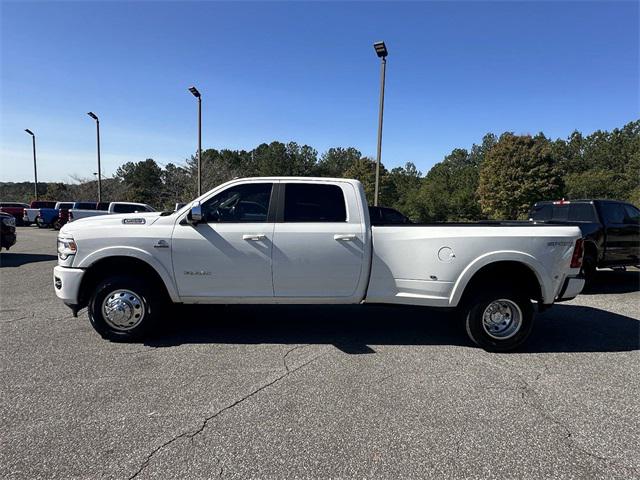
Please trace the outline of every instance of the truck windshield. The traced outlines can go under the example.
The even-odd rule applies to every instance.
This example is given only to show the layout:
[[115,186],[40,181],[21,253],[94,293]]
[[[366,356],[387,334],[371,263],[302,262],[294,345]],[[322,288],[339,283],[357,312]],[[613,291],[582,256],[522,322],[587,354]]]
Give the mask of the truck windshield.
[[597,219],[594,207],[591,203],[575,203],[567,202],[562,204],[539,204],[534,206],[530,213],[530,219],[534,221],[545,222],[543,221],[556,222],[561,222],[565,221],[576,222],[596,222]]

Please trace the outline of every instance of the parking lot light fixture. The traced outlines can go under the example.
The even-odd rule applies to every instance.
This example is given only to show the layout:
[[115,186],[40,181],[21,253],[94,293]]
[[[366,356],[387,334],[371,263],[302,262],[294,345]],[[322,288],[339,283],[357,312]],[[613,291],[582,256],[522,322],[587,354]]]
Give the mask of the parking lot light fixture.
[[388,52],[384,41],[374,42],[374,48],[377,55],[381,60],[381,70],[379,108],[378,130],[377,147],[376,169],[374,199],[374,205],[378,207],[379,195],[379,173],[381,161],[382,133],[383,121],[384,99],[386,64],[386,59]]
[[383,58],[387,56],[388,52],[385,44],[383,41],[379,41],[374,43],[374,48],[378,57]]
[[197,176],[197,186],[198,198],[202,193],[202,170],[201,166],[202,150],[202,103],[201,94],[195,86],[192,86],[187,89],[191,92],[193,96],[197,98],[198,104],[198,146],[197,169],[198,169]]
[[99,120],[96,114],[92,112],[88,112],[89,116],[96,121],[97,145],[97,152],[98,170],[97,174],[98,178],[98,202],[101,202],[101,169],[100,146],[100,125]]
[[34,186],[35,200],[38,200],[38,186],[37,173],[36,150],[36,145],[35,134],[29,129],[25,129],[25,132],[32,136],[32,141],[33,154],[34,170]]

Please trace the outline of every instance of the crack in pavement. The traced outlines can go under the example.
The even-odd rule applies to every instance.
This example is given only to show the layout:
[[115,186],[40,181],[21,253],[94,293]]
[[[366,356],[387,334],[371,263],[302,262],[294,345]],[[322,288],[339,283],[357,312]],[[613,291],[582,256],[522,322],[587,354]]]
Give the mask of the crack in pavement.
[[[4,324],[8,324],[23,320],[31,319],[35,319],[37,315],[37,312],[32,312],[27,315],[22,316],[18,318],[11,319],[3,321],[0,321],[0,325]],[[44,316],[42,316],[45,320],[60,321],[65,320],[73,318],[72,315],[68,315],[64,316],[51,319]]]
[[[136,472],[129,477],[129,480],[134,479],[146,469],[152,459],[158,452],[182,438],[188,438],[192,441],[198,435],[204,431],[210,421],[216,418],[225,412],[230,410],[293,373],[305,367],[320,357],[323,353],[318,354],[306,362],[294,368],[289,367],[286,361],[286,357],[292,352],[300,348],[305,347],[309,345],[299,345],[290,349],[284,354],[282,358],[285,371],[269,382],[263,385],[204,419],[199,428],[192,432],[186,431],[179,434],[173,437],[159,446],[149,453]],[[222,476],[223,469],[222,465],[218,476]]]
[[306,347],[310,345],[308,344],[302,344],[294,347],[290,349],[286,352],[282,358],[284,367],[287,372],[291,371],[290,370],[290,369],[286,360],[287,360],[288,355],[295,351]]
[[36,313],[32,312],[27,315],[22,316],[18,318],[15,318],[7,320],[0,322],[0,324],[8,324],[27,319],[31,319],[35,317],[35,314]]
[[33,318],[33,315],[27,315],[29,316],[25,316],[17,318],[4,321],[0,322],[0,324],[10,324],[19,321]]
[[[636,468],[625,465],[621,463],[615,458],[602,456],[592,452],[576,444],[572,430],[563,422],[547,412],[538,392],[535,389],[523,375],[513,369],[515,366],[503,360],[510,368],[495,362],[482,362],[499,368],[516,376],[522,385],[516,388],[504,388],[503,390],[519,391],[523,402],[529,406],[534,410],[543,418],[564,430],[564,434],[563,438],[570,449],[574,449],[588,456],[603,462],[608,462],[628,470],[637,471]],[[543,364],[544,370],[537,373],[533,381],[539,381],[542,377],[550,372],[549,368]],[[490,386],[489,388],[501,388],[498,386]]]

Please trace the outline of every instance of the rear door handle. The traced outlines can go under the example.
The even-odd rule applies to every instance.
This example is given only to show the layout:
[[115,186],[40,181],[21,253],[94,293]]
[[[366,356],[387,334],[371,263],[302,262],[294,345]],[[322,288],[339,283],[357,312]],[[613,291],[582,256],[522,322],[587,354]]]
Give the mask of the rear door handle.
[[265,234],[244,234],[243,236],[243,240],[250,241],[259,241],[267,239]]
[[334,240],[339,241],[353,241],[356,239],[356,235],[350,234],[338,234],[334,235]]

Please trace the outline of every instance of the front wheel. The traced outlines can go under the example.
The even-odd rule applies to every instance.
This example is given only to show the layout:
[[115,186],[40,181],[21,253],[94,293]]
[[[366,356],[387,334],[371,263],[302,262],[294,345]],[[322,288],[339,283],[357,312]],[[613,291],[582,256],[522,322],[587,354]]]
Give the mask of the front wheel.
[[505,289],[480,294],[471,301],[465,319],[466,331],[471,340],[486,351],[503,352],[514,350],[525,342],[533,329],[534,313],[533,306],[529,298],[522,294]]
[[88,304],[88,316],[93,327],[102,337],[114,341],[136,341],[141,339],[147,334],[161,312],[161,299],[144,279],[130,276],[114,276],[105,279],[98,284]]
[[61,229],[63,225],[59,217],[56,217],[52,224],[52,225],[55,230],[59,230]]

